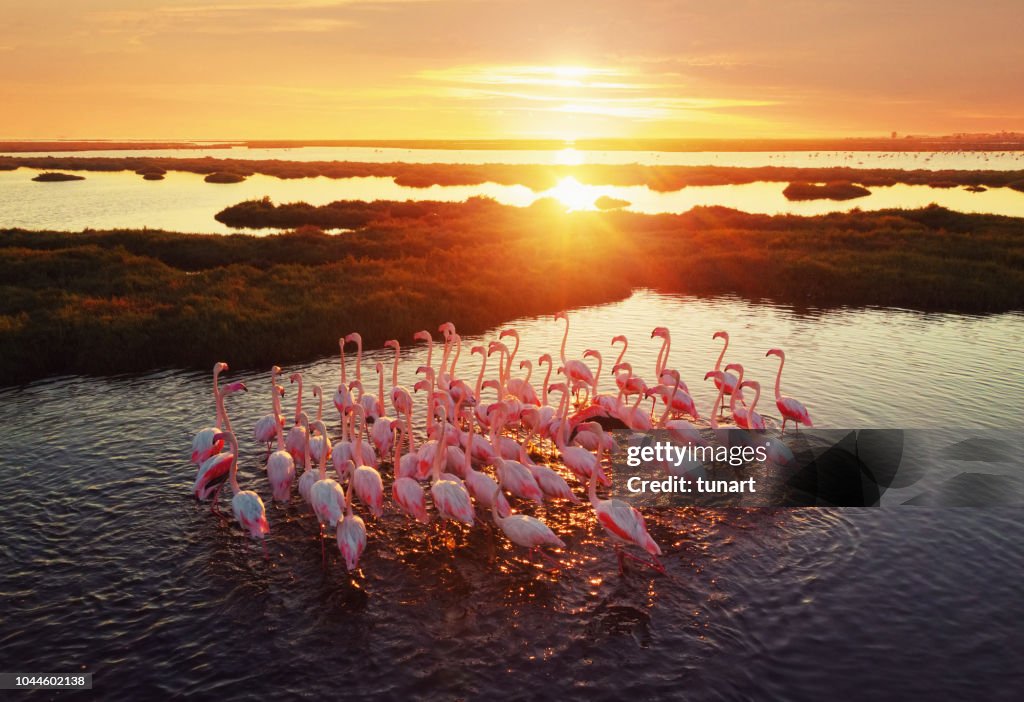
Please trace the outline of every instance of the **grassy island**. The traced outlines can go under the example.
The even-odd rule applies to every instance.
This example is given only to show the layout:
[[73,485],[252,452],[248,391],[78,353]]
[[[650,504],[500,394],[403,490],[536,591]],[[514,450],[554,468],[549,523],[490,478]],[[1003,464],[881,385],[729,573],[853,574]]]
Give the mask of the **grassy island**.
[[[516,316],[555,313],[558,309],[621,299],[638,286],[697,295],[735,294],[752,299],[768,299],[800,308],[880,305],[980,313],[1024,309],[1024,221],[1016,218],[956,213],[937,207],[908,211],[855,212],[808,217],[752,215],[722,208],[697,208],[685,214],[645,215],[621,211],[567,213],[551,200],[525,208],[506,207],[479,197],[464,203],[336,203],[323,207],[251,203],[232,209],[253,221],[295,222],[296,232],[263,237],[177,234],[157,231],[86,231],[77,233],[0,230],[0,350],[8,383],[59,373],[106,373],[166,366],[206,367],[229,351],[233,365],[259,367],[317,357],[336,351],[338,334],[358,328],[370,346],[450,319],[469,334]],[[308,225],[313,222],[355,229],[335,236]]]

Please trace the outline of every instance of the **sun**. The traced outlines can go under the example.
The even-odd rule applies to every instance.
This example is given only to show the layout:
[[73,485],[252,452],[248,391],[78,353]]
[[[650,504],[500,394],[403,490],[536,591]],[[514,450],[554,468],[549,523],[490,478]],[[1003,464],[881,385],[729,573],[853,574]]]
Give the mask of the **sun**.
[[563,178],[553,187],[541,195],[543,196],[554,197],[567,206],[570,211],[594,209],[594,202],[597,196],[592,187],[583,184],[570,175]]

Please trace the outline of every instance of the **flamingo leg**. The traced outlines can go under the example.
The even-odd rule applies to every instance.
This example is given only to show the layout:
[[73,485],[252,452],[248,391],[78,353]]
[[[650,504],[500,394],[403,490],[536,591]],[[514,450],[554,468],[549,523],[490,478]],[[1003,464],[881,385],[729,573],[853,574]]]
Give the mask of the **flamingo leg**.
[[261,538],[261,544],[263,552],[264,560],[267,561],[269,560],[269,557],[266,545],[266,543],[265,539]]
[[620,563],[622,558],[628,558],[634,561],[650,567],[663,575],[667,572],[655,555],[648,559],[636,556],[620,548]]
[[325,571],[327,566],[326,561],[326,553],[324,535],[324,528],[323,523],[320,523],[320,540],[322,556],[322,567]]
[[565,566],[562,562],[548,554],[542,549],[539,547],[535,547],[531,551],[531,553],[535,552],[543,558],[553,564],[552,568],[548,569],[548,572],[553,573],[559,572],[562,566]]
[[784,435],[787,418],[784,415],[783,420],[782,428],[779,436]]

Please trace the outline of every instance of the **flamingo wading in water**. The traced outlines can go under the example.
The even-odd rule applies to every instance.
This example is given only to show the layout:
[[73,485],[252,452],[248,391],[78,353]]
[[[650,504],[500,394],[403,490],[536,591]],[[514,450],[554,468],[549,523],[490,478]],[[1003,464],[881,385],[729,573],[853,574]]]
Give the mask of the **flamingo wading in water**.
[[784,433],[787,420],[794,422],[799,428],[799,423],[809,427],[813,427],[809,414],[805,406],[796,399],[782,395],[780,391],[781,374],[785,363],[785,354],[783,350],[774,347],[765,354],[779,356],[780,362],[774,388],[776,404],[783,417],[783,422],[781,433]]

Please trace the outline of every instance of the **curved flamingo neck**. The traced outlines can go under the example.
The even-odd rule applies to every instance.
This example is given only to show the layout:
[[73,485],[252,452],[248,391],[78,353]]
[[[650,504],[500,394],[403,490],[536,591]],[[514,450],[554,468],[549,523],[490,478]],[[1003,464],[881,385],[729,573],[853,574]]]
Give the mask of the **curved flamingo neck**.
[[343,338],[339,340],[340,358],[341,380],[341,384],[347,385],[345,354],[344,347],[346,342]]
[[775,398],[777,402],[781,399],[781,395],[780,386],[781,376],[785,362],[785,355],[779,355],[780,363],[775,382],[774,390]]
[[274,417],[276,423],[281,415],[282,415],[281,406],[279,386],[275,383],[272,383],[272,404],[274,412]]
[[596,398],[598,394],[598,386],[602,368],[603,368],[603,356],[599,353],[595,353],[598,363],[592,386],[592,395]]
[[326,427],[321,420],[317,420],[315,423],[317,429],[324,440],[324,444],[321,449],[319,462],[318,465],[318,480],[325,480],[327,475],[326,470],[327,451],[326,442],[327,436]]
[[382,418],[385,414],[384,409],[384,373],[382,364],[377,364],[378,384],[378,401],[379,413]]
[[223,424],[222,405],[220,400],[219,377],[222,370],[219,362],[215,367],[213,373],[213,392],[215,403],[216,415],[215,428],[220,429]]
[[569,332],[569,321],[568,316],[564,317],[565,325],[565,329],[562,340],[560,350],[560,356],[563,366],[566,364],[566,350],[567,340]]
[[720,370],[721,363],[728,348],[729,342],[729,337],[724,337],[725,343],[718,357],[715,365],[713,370]]
[[656,381],[660,383],[660,377],[664,370],[667,366],[667,362],[670,351],[671,341],[670,336],[667,332],[663,339],[663,344],[656,363]]
[[299,425],[302,409],[303,381],[301,375],[296,382],[298,386],[296,401],[294,424]]
[[441,366],[438,372],[439,375],[443,375],[447,370],[447,364],[451,348],[451,335],[447,335],[445,339],[445,344],[442,359]]
[[527,372],[524,381],[528,385],[532,376],[533,368],[532,363],[528,361],[525,361],[526,365]]
[[761,393],[760,383],[753,386],[755,391],[755,395],[754,399],[748,409],[748,413],[752,416],[755,411],[755,409]]
[[240,487],[237,480],[238,460],[238,444],[237,439],[232,432],[229,439],[232,449],[232,459],[230,469],[230,481],[233,494],[237,495],[240,491]]
[[[627,351],[628,347],[628,340],[623,336],[623,346],[622,350],[619,354],[614,364],[613,363],[613,368],[621,363]],[[615,342],[613,340],[613,347]]]
[[393,387],[398,387],[398,368],[400,357],[400,346],[396,341],[395,348],[395,354],[393,364],[392,383]]
[[229,418],[226,411],[223,394],[218,390],[215,391],[218,420],[217,428],[220,429],[222,425],[226,431],[231,432],[232,429]]
[[[737,398],[738,393],[732,393],[730,396],[730,411],[735,413]],[[743,381],[744,374],[744,370],[741,366],[735,387],[739,388]],[[722,386],[725,387],[724,375],[723,377]]]
[[[310,445],[311,433],[309,429],[309,422],[308,417],[303,413],[301,420],[301,425],[305,430],[305,439],[306,445],[303,452],[303,467],[304,471],[309,471],[311,468],[311,456]],[[325,453],[321,450],[321,454]]]
[[393,461],[394,475],[395,479],[399,479],[399,473],[401,458],[402,458],[401,449],[402,444],[406,437],[406,431],[403,429],[401,424],[397,424],[394,430],[397,435],[395,441],[395,447]]
[[318,405],[317,412],[316,421],[322,421],[323,401],[323,394],[322,389],[316,393],[318,398]]
[[462,343],[460,335],[452,335],[456,337],[455,346],[456,346],[449,373],[449,383],[453,382],[456,378],[456,366],[460,356]]
[[542,405],[548,405],[548,386],[550,378],[553,368],[553,363],[550,359],[548,362],[548,368],[545,377],[542,390]]
[[277,439],[278,450],[281,451],[285,450],[285,443],[283,434],[283,430],[280,423],[275,422],[275,426]]
[[[659,421],[659,426],[664,427],[666,423],[671,410],[671,401],[666,400],[666,405],[662,416]],[[678,391],[681,382],[681,378],[677,378],[673,389],[672,398],[674,399],[675,395]]]
[[515,344],[513,349],[510,354],[509,359],[509,366],[511,367],[513,360],[518,352],[520,345],[520,337],[519,332],[513,329],[511,336],[513,336],[515,340]]
[[478,376],[475,389],[475,397],[479,400],[482,388],[483,378],[486,370],[487,362],[487,357],[486,352],[481,353],[482,359],[482,364]]

